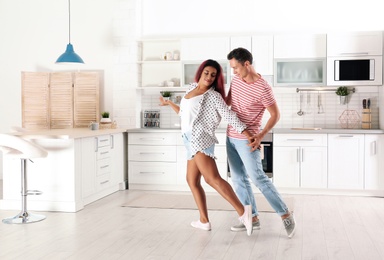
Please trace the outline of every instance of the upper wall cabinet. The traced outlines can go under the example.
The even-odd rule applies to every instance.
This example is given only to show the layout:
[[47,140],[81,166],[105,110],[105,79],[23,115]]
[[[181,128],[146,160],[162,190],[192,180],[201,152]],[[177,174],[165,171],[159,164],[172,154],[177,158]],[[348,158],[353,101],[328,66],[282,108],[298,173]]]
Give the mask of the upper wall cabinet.
[[185,38],[181,39],[181,59],[185,61],[191,61],[195,60],[202,61],[209,59],[220,60],[226,60],[227,55],[230,50],[230,37],[202,37],[200,38]]
[[273,75],[273,36],[271,35],[263,35],[259,36],[253,36],[252,39],[252,47],[253,61],[256,71],[262,75]]
[[274,58],[322,58],[326,57],[326,34],[286,34],[282,35],[274,35]]
[[274,86],[295,86],[299,85],[304,86],[322,86],[326,84],[325,70],[326,48],[326,34],[285,34],[283,35],[274,35]]
[[327,34],[327,56],[359,56],[382,55],[383,51],[383,32],[379,31],[373,31],[369,32],[343,32],[333,33]]
[[231,37],[230,42],[230,49],[232,50],[236,48],[241,47],[248,49],[252,53],[253,57],[253,64],[256,71],[262,75],[273,75],[273,35],[261,35],[259,36],[245,36]]

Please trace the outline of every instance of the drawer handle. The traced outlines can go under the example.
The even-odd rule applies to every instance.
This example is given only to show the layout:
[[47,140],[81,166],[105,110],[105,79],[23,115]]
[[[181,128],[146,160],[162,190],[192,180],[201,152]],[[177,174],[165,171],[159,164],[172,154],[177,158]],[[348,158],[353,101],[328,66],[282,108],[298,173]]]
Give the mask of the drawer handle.
[[100,169],[104,169],[109,167],[109,165],[103,165],[105,166],[101,166]]
[[99,153],[102,155],[107,154],[110,152],[108,151],[104,152]]
[[347,138],[353,137],[353,135],[339,135],[339,137],[344,138],[344,137]]
[[104,142],[109,141],[109,139],[101,139],[100,142]]
[[314,141],[314,139],[285,139],[288,141]]
[[100,184],[105,184],[109,182],[109,180],[105,180],[107,181],[100,182]]
[[158,154],[163,155],[166,153],[162,153],[156,152],[158,153],[154,152],[141,152],[140,155],[151,155]]
[[150,141],[159,140],[163,141],[161,140],[165,140],[165,138],[140,138],[140,140],[147,140]]
[[164,172],[140,172],[140,174],[160,174],[161,175],[166,173]]

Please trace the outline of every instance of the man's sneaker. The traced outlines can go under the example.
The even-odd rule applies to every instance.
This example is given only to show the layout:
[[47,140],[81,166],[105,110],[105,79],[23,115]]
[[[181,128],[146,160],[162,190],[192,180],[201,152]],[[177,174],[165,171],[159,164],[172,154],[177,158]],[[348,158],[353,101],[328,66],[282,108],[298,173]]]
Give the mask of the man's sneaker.
[[195,228],[200,229],[207,231],[210,231],[211,230],[211,226],[210,222],[205,223],[201,223],[199,219],[198,221],[193,221],[191,222],[191,226]]
[[249,236],[251,235],[253,231],[252,216],[252,209],[250,205],[246,205],[245,207],[244,205],[244,214],[239,218],[240,222],[244,225],[247,231],[247,235]]
[[283,223],[286,230],[287,234],[289,238],[292,238],[295,232],[295,221],[292,213],[290,213],[290,214],[287,218],[283,219]]
[[[244,225],[245,224],[240,223],[240,224],[232,226],[231,227],[231,231],[237,232],[241,231],[245,231],[246,229]],[[253,229],[254,230],[259,230],[260,228],[260,222],[258,219],[257,221],[252,223]]]

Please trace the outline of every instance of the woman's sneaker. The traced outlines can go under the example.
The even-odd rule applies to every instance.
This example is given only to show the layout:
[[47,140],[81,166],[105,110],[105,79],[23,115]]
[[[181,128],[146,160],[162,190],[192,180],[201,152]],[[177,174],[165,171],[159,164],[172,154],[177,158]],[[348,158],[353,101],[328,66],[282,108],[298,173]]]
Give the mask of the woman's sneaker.
[[210,231],[211,230],[211,226],[210,222],[204,223],[200,222],[200,220],[196,221],[192,221],[191,223],[191,226],[195,228],[200,229],[207,231]]
[[[246,231],[246,226],[245,228],[244,224],[240,223],[240,224],[232,226],[231,227],[231,231],[238,232],[242,231]],[[252,223],[253,229],[254,230],[259,230],[260,228],[260,222],[258,219],[257,221]]]
[[245,207],[244,205],[244,214],[239,218],[240,222],[244,225],[247,231],[247,235],[249,236],[251,235],[253,231],[252,218],[252,209],[250,205],[246,205]]
[[286,218],[282,220],[288,236],[290,238],[292,238],[295,232],[296,227],[295,226],[295,221],[292,213],[290,213],[290,215]]

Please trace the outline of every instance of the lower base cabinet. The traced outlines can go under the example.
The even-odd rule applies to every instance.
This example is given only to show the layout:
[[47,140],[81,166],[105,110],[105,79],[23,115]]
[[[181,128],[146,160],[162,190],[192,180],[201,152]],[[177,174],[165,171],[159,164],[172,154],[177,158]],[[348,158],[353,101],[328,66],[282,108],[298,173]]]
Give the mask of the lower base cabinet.
[[[155,138],[153,133],[144,133],[128,132],[128,141],[129,189],[164,190],[171,190],[188,191],[190,190],[186,180],[187,166],[187,159],[186,152],[180,132],[164,133],[156,133]],[[227,180],[227,159],[225,144],[226,133],[217,133],[216,135],[219,140],[219,144],[216,144],[215,148],[216,164],[220,174],[223,179]],[[216,191],[208,185],[202,176],[201,182],[203,187],[206,191]]]
[[274,134],[274,148],[273,152],[274,164],[274,168],[273,177],[274,183],[277,187],[298,188],[327,188],[327,134],[316,135]]
[[[48,151],[48,156],[45,158],[39,158],[27,163],[28,189],[42,190],[43,194],[36,196],[28,196],[28,210],[34,210],[51,211],[76,212],[82,209],[86,205],[121,189],[125,189],[125,133],[121,133],[105,134],[94,137],[87,137],[64,139],[47,139],[43,137],[33,140]],[[3,184],[3,199],[0,203],[0,208],[20,210],[20,159],[3,159],[3,171],[4,175]]]
[[328,188],[335,189],[354,189],[363,190],[364,188],[364,134],[328,134]]

